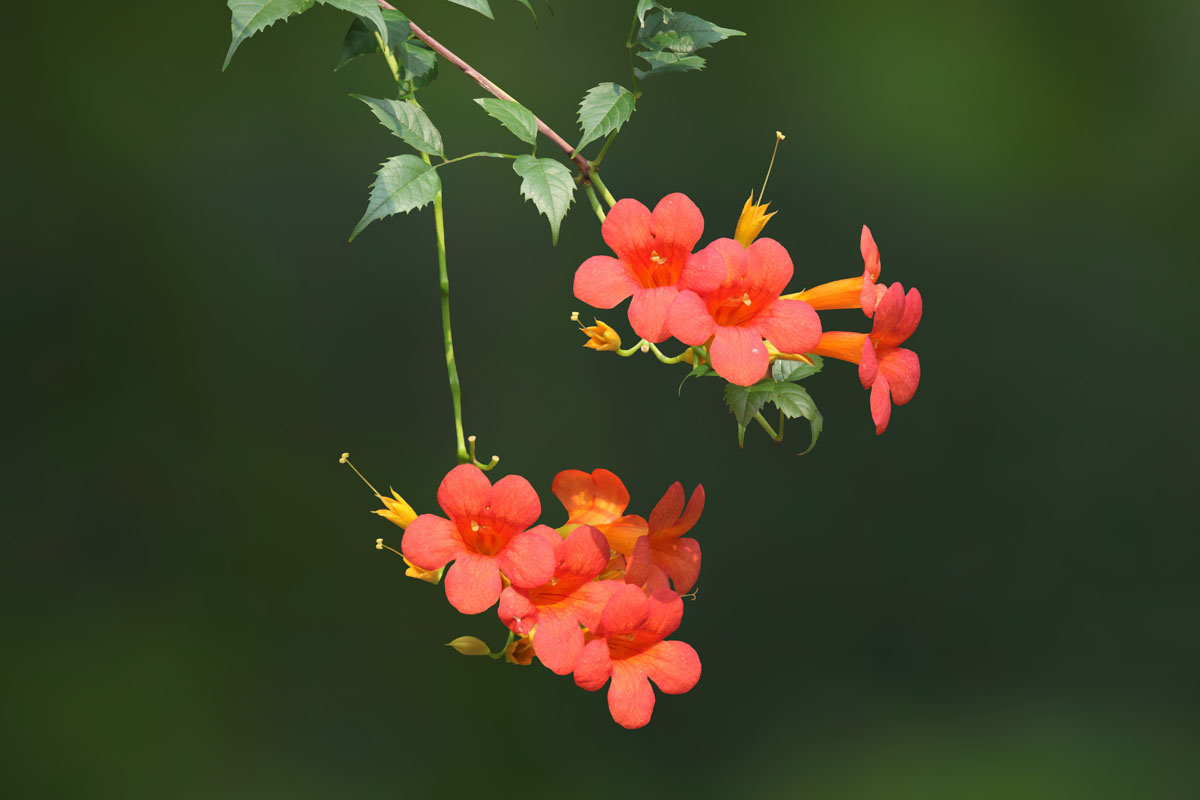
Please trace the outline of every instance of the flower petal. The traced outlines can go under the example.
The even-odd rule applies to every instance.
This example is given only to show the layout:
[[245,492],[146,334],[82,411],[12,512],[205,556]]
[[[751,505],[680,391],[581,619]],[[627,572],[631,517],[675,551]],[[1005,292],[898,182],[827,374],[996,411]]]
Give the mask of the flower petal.
[[794,270],[793,263],[786,249],[778,242],[769,238],[759,238],[745,250],[747,280],[760,287],[762,292],[771,296],[778,297],[783,291],[792,277]]
[[879,371],[886,375],[894,404],[903,405],[909,402],[917,389],[920,378],[920,363],[916,352],[901,348],[887,348],[879,360]]
[[492,486],[489,480],[479,468],[469,464],[462,464],[453,468],[443,479],[438,489],[437,498],[440,506],[454,522],[480,514],[487,506],[491,498]]
[[578,470],[564,470],[555,477],[551,490],[566,509],[571,523],[596,525],[610,523],[617,519],[623,514],[629,503],[629,493],[619,478],[613,473],[604,469],[596,469],[591,474]]
[[577,589],[573,594],[569,606],[569,610],[581,624],[591,629],[599,625],[603,608],[614,592],[625,584],[615,580],[599,580],[586,583]]
[[677,522],[684,508],[685,496],[681,483],[677,481],[671,485],[651,512],[648,522],[650,531],[655,532],[662,531],[669,528]]
[[595,638],[585,644],[576,661],[574,671],[574,678],[576,685],[588,691],[597,691],[607,682],[612,672],[612,663],[607,640],[603,638]]
[[871,337],[878,339],[891,333],[903,317],[905,304],[905,296],[903,286],[899,283],[895,283],[889,286],[876,307]]
[[611,308],[632,295],[640,286],[627,266],[619,260],[608,256],[594,256],[585,261],[577,270],[574,277],[573,290],[575,297],[591,306],[598,308]]
[[678,289],[689,289],[701,294],[716,290],[726,279],[728,272],[728,262],[721,248],[715,248],[711,245],[689,256],[677,284]]
[[634,631],[642,626],[649,612],[649,603],[647,597],[638,587],[626,584],[615,591],[603,609],[600,623],[596,630],[597,633],[606,637]]
[[668,311],[668,328],[671,335],[688,345],[703,345],[715,331],[716,325],[704,301],[694,291],[686,290],[678,293]]
[[871,389],[870,402],[871,415],[876,427],[877,436],[886,430],[890,417],[891,410],[890,389],[888,379],[884,374],[880,373],[876,377]]
[[516,587],[523,588],[533,588],[548,582],[554,575],[555,566],[554,549],[542,532],[535,528],[515,535],[511,538],[506,546],[495,556],[496,564]]
[[634,729],[642,727],[650,722],[655,702],[654,693],[646,676],[628,665],[618,661],[613,663],[613,680],[608,692],[608,703],[610,712],[614,720],[626,729]]
[[662,692],[669,694],[682,694],[692,689],[699,680],[701,673],[701,664],[697,653],[691,646],[683,642],[671,640],[659,642],[637,657],[637,664]]
[[572,532],[564,542],[557,548],[556,557],[558,563],[554,574],[559,577],[568,576],[590,579],[596,578],[608,564],[610,557],[610,547],[604,535],[593,526],[581,525]]
[[426,514],[418,517],[407,527],[402,538],[401,547],[405,557],[415,565],[426,570],[436,570],[466,551],[457,528],[452,522],[436,515]]
[[904,299],[903,310],[901,317],[892,330],[878,337],[877,343],[890,346],[896,346],[907,340],[915,331],[920,321],[922,314],[922,298],[917,288],[911,288]]
[[679,292],[674,285],[654,288],[640,288],[633,293],[633,299],[629,307],[628,316],[632,328],[638,336],[654,343],[665,341],[670,336],[667,325],[668,311]]
[[[674,250],[678,256],[685,257],[690,254],[703,234],[704,222],[700,209],[683,193],[672,193],[661,199],[652,212],[651,232],[661,245],[666,245],[667,249]],[[665,252],[663,255],[670,258]]]
[[602,238],[617,255],[619,259],[635,270],[644,264],[648,255],[651,230],[651,212],[641,202],[627,198],[618,201],[607,214],[601,228]]
[[688,537],[660,541],[652,542],[654,563],[664,571],[671,579],[676,592],[687,593],[694,585],[700,572],[701,554],[699,541]]
[[653,555],[649,536],[641,536],[636,542],[630,554],[626,560],[626,570],[625,583],[641,587],[647,580],[653,567]]
[[710,354],[713,369],[730,382],[743,386],[750,386],[762,378],[766,372],[769,365],[769,357],[761,335],[756,326],[717,326]]
[[878,248],[868,227],[864,224],[860,236],[860,249],[864,262],[864,268],[872,283],[877,280],[881,271],[881,262]]
[[674,632],[680,624],[684,611],[682,599],[678,593],[665,589],[660,589],[648,598],[646,604],[647,611],[645,621],[641,626],[642,630],[650,633],[658,639],[662,639]]
[[865,388],[871,387],[876,380],[878,366],[874,342],[868,337],[864,337],[861,344],[861,349],[859,357],[859,375],[861,384]]
[[705,493],[702,484],[698,484],[693,492],[683,513],[673,529],[681,535],[691,530],[701,516],[705,503]]
[[502,586],[499,569],[493,557],[474,553],[463,552],[445,575],[446,594],[450,604],[463,614],[479,614],[495,604],[501,593]]
[[636,515],[627,515],[601,528],[612,549],[617,552],[627,556],[631,554],[634,546],[639,537],[645,536],[648,532],[648,525],[646,520]]
[[511,535],[524,530],[536,522],[541,512],[540,501],[529,481],[518,475],[509,475],[499,480],[493,487],[490,499],[490,521],[493,529],[499,533]]
[[498,616],[504,625],[520,635],[527,635],[537,621],[538,615],[538,609],[530,600],[527,591],[510,585],[501,592],[498,608]]
[[556,674],[563,675],[571,673],[584,645],[584,637],[576,618],[568,614],[558,614],[543,609],[539,614],[537,626],[534,636],[535,653],[543,664]]
[[815,310],[806,302],[800,300],[778,299],[757,316],[763,333],[780,351],[788,353],[806,353],[816,346],[821,338],[821,322]]

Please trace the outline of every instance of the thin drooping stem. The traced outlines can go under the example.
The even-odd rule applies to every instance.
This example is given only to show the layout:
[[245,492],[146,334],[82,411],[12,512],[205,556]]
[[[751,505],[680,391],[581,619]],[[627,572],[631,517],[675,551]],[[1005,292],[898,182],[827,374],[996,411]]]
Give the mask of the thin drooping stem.
[[[447,48],[410,20],[410,27],[414,34],[441,56],[457,67],[483,88],[497,98],[514,102],[518,101]],[[576,164],[585,178],[589,175],[590,166],[586,158],[576,152],[572,146],[538,117],[534,115],[538,130],[569,156]],[[385,0],[376,0],[383,9],[398,10]]]
[[[461,388],[453,348],[450,309],[450,291],[447,264],[442,192],[439,190],[434,199],[434,209],[438,256],[440,294],[444,350],[455,420],[456,446],[456,459],[459,464],[469,463],[472,459],[466,447],[462,417]],[[428,155],[422,153],[424,160],[429,163]]]

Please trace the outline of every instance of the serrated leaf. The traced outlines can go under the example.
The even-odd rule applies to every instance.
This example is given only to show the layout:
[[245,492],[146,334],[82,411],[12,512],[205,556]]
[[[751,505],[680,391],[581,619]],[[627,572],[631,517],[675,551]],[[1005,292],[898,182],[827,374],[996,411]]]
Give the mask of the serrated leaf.
[[635,99],[632,93],[620,85],[611,82],[601,84],[588,91],[579,107],[578,119],[583,136],[575,150],[581,150],[588,144],[618,129],[629,119],[635,108]]
[[376,179],[371,188],[367,211],[355,227],[350,237],[351,241],[372,222],[400,212],[406,212],[420,208],[434,200],[441,188],[440,179],[435,169],[416,156],[406,154],[389,159],[376,174]]
[[823,369],[823,359],[818,355],[808,356],[813,362],[812,366],[803,362],[779,359],[772,366],[772,377],[777,381],[798,381],[817,373]]
[[449,2],[474,10],[490,19],[494,19],[488,0],[449,0]]
[[668,51],[648,51],[637,54],[650,65],[649,69],[636,69],[635,73],[640,80],[655,75],[676,72],[695,71],[702,70],[707,62],[703,57],[692,55],[682,55]]
[[490,116],[496,119],[507,129],[522,141],[531,144],[535,144],[538,131],[536,117],[526,108],[516,101],[505,100],[494,98],[479,98],[475,100]]
[[664,8],[654,0],[639,0],[638,4],[635,11],[635,15],[638,21],[639,27],[645,26],[644,17],[649,11],[655,8]]
[[382,39],[385,46],[389,45],[389,39],[390,31],[381,12],[381,8],[375,0],[319,0],[322,4],[346,11],[371,22]]
[[793,383],[780,383],[776,382],[769,393],[771,401],[789,418],[804,417],[810,421],[811,439],[809,447],[801,455],[805,454],[811,451],[815,445],[823,428],[823,418],[808,392],[802,387]]
[[769,398],[768,392],[752,391],[752,387],[746,387],[728,383],[724,391],[724,399],[726,404],[737,419],[740,426],[744,427],[750,424]]
[[557,244],[560,224],[565,216],[572,201],[575,185],[570,171],[561,163],[553,159],[545,158],[536,158],[530,155],[521,155],[515,161],[513,167],[515,172],[523,178],[520,191],[527,200],[533,201],[538,210],[548,218],[552,233],[552,243]]
[[[341,58],[334,71],[338,70],[357,57],[382,52],[374,30],[366,25],[361,18],[356,17],[350,26],[343,41]],[[388,43],[394,54],[399,58],[402,46],[412,35],[409,19],[401,12],[382,8],[381,13],[388,31]]]
[[394,134],[421,152],[443,156],[443,141],[440,133],[422,109],[412,103],[389,99],[380,99],[357,95],[351,95],[366,104],[383,125]]
[[227,4],[231,12],[231,43],[222,67],[222,72],[226,69],[233,55],[242,42],[273,24],[294,15],[306,11],[314,5],[314,0],[228,0]]
[[662,9],[663,13],[647,21],[638,35],[639,41],[652,50],[668,50],[682,54],[689,54],[734,36],[745,36],[744,32],[722,27],[691,14]]
[[678,392],[681,396],[682,389],[685,383],[691,378],[710,377],[721,377],[708,364],[694,363],[690,372],[684,377],[679,386]]

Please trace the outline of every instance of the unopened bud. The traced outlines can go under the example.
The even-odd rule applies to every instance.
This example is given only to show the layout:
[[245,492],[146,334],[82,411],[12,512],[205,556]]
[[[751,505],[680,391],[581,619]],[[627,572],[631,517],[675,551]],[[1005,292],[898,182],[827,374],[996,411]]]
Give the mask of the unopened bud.
[[584,346],[599,351],[615,351],[621,348],[621,339],[614,329],[602,321],[595,319],[595,326],[581,327],[582,331],[587,335],[589,339]]
[[445,644],[463,655],[472,656],[490,655],[490,648],[481,640],[472,636],[461,636]]
[[520,665],[530,665],[535,651],[534,645],[529,636],[524,636],[513,641],[505,648],[505,658],[507,662]]

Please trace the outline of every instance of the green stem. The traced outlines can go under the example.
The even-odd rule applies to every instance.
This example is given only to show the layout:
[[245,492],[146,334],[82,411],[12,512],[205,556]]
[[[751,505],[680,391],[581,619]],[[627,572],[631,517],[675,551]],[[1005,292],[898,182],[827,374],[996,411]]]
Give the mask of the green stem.
[[501,158],[515,159],[519,156],[509,154],[481,151],[457,157],[443,160],[440,164],[434,165],[436,168],[468,159],[478,157]]
[[755,419],[764,430],[777,444],[781,442],[781,438],[772,428],[762,415],[760,411],[755,415]]
[[665,364],[676,364],[681,362],[684,356],[688,351],[686,350],[678,356],[673,357],[669,357],[662,353],[656,345],[648,342],[648,346],[651,352],[657,357],[659,361]]
[[379,33],[375,33],[375,37],[391,73],[399,88],[401,82],[399,66],[390,48],[385,45],[382,38]]
[[590,181],[600,190],[601,194],[605,201],[610,207],[615,206],[616,200],[604,184],[597,171],[593,169],[588,176]]
[[599,220],[603,223],[606,219],[606,215],[601,205],[591,184],[585,184],[585,191],[592,208]]
[[631,347],[614,351],[619,357],[627,357],[631,356],[635,353],[640,351],[643,346],[648,346],[650,343],[645,339],[641,339]]
[[[434,199],[434,210],[438,257],[443,337],[446,363],[455,419],[456,447],[456,459],[459,464],[469,463],[471,459],[466,447],[462,419],[461,388],[453,349],[450,310],[450,291],[447,264],[442,192],[439,190]],[[421,156],[426,164],[431,164],[428,153],[421,152]]]
[[633,87],[633,93],[636,100],[641,94],[638,84],[632,51],[633,47],[633,41],[638,25],[638,21],[636,13],[631,23],[630,31],[627,39],[626,46]]
[[608,150],[612,142],[615,138],[620,129],[612,131],[607,138],[596,158],[591,162],[593,169],[600,165]]

